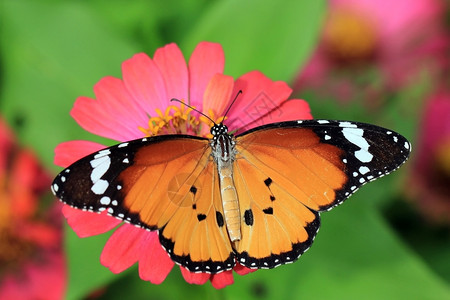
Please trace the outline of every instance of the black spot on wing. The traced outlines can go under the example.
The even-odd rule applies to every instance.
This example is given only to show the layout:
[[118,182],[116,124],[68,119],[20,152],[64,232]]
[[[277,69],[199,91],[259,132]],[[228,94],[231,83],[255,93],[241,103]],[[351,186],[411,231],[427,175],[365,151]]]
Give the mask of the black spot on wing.
[[246,225],[251,226],[253,225],[254,220],[253,213],[251,209],[249,209],[244,212],[244,220],[246,224]]
[[268,207],[268,208],[263,209],[263,211],[265,214],[269,214],[272,215],[273,213],[273,208],[272,207]]
[[223,227],[224,225],[224,219],[222,213],[221,213],[218,211],[216,211],[216,220],[219,227]]
[[196,195],[197,191],[197,188],[195,186],[191,186],[190,191],[193,195]]
[[271,183],[273,182],[271,178],[269,176],[268,178],[264,180],[265,185],[268,187],[270,187]]
[[197,214],[197,217],[198,221],[202,221],[206,219],[206,215],[204,214]]

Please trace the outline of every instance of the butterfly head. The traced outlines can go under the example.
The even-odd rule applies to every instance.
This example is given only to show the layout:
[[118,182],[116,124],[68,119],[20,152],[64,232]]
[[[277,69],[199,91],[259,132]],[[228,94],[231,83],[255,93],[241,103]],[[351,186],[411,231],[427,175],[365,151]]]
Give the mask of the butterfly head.
[[211,140],[211,146],[213,150],[213,156],[217,162],[221,161],[222,162],[231,162],[234,160],[235,152],[234,145],[235,147],[235,141],[233,135],[228,133],[228,129],[226,125],[220,123],[213,126],[210,131],[213,136]]
[[227,134],[228,132],[228,128],[227,126],[222,124],[223,123],[218,123],[220,124],[215,124],[215,125],[211,127],[210,132],[213,135],[213,140],[214,138],[214,137],[218,137],[218,136]]

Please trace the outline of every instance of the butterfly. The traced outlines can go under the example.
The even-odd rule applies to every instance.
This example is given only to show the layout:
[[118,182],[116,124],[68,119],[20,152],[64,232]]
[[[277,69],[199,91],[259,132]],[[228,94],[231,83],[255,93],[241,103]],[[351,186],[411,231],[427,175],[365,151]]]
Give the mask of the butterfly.
[[238,263],[249,268],[272,268],[295,261],[310,247],[320,226],[320,214],[340,204],[363,185],[395,170],[407,160],[412,146],[407,139],[391,130],[364,123],[328,120],[301,120],[267,124],[234,136],[222,122],[211,127],[212,139],[187,135],[165,135],[148,137],[123,143],[98,151],[79,160],[58,174],[51,186],[53,192],[62,202],[78,209],[107,214],[145,229],[158,232],[160,243],[173,261],[192,272],[204,272],[213,274],[232,269]]

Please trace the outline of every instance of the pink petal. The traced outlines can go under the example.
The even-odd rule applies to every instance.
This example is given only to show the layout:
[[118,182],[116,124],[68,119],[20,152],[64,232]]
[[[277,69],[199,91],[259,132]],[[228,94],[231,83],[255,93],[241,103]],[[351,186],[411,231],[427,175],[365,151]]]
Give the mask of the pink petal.
[[76,120],[78,124],[86,130],[97,135],[112,139],[119,141],[125,141],[135,139],[142,137],[142,133],[139,129],[139,126],[146,127],[148,122],[148,118],[145,112],[129,93],[121,80],[113,77],[105,77],[94,86],[94,90],[97,100],[86,97],[78,97],[71,112],[71,116]]
[[42,248],[51,247],[60,243],[62,236],[61,232],[61,228],[56,228],[47,223],[35,221],[32,223],[24,223],[16,225],[15,229],[19,232],[15,234],[22,239],[28,241],[30,241],[37,246]]
[[315,53],[311,57],[307,63],[302,69],[295,82],[294,89],[297,91],[308,87],[321,88],[325,79],[334,66],[332,62],[328,58],[326,54],[327,53],[323,46],[319,46]]
[[87,237],[96,235],[104,233],[112,229],[121,223],[121,221],[113,217],[107,215],[106,211],[100,214],[84,211],[77,209],[71,207],[67,205],[63,205],[62,212],[66,219],[70,227],[76,232],[79,237]]
[[189,63],[189,92],[190,94],[189,103],[198,109],[202,109],[203,97],[204,93],[209,82],[216,73],[223,73],[225,60],[223,50],[221,45],[217,43],[202,42],[197,45],[190,58]]
[[45,257],[41,258],[43,261],[39,263],[30,262],[25,262],[22,267],[19,274],[15,274],[9,273],[3,274],[2,279],[0,282],[0,299],[13,299],[22,300],[31,299],[43,299],[54,300],[63,299],[66,283],[66,279],[65,264],[63,256],[61,252],[55,254],[45,253]]
[[282,103],[290,96],[292,90],[285,82],[279,81],[272,81],[259,71],[253,71],[245,74],[236,80],[233,95],[242,89],[242,93],[230,110],[227,124],[231,128],[236,129],[254,122],[254,126],[263,125],[262,122],[255,123],[255,121],[277,108]]
[[25,300],[34,297],[33,293],[28,289],[24,289],[24,284],[23,280],[20,281],[15,277],[11,274],[5,274],[0,282],[0,299],[12,299]]
[[137,103],[141,106],[142,110],[151,116],[155,116],[155,109],[158,108],[164,110],[169,104],[169,98],[167,95],[163,76],[160,70],[153,60],[144,53],[140,53],[135,55],[130,59],[124,62],[122,66],[123,79],[126,87],[129,93],[135,101]]
[[29,293],[32,294],[28,299],[44,299],[55,300],[62,299],[65,291],[67,278],[66,279],[65,261],[62,252],[54,254],[48,252],[45,259],[45,263],[38,263],[30,264],[27,269],[26,272],[30,282]]
[[312,119],[312,117],[308,103],[306,101],[298,99],[293,99],[284,102],[278,107],[275,108],[267,114],[256,120],[239,129],[236,133],[237,134],[241,133],[252,128],[266,124],[285,121],[300,120],[307,120]]
[[54,163],[59,166],[63,167],[67,167],[78,160],[92,153],[102,149],[106,147],[106,146],[94,142],[88,141],[83,141],[79,140],[77,141],[70,141],[61,143],[56,146],[55,151]]
[[167,101],[173,98],[188,101],[188,93],[189,83],[188,70],[184,56],[176,44],[172,43],[161,48],[157,49],[154,55],[154,61],[161,73],[165,84],[167,93]]
[[221,116],[229,106],[232,95],[234,83],[233,77],[217,73],[212,78],[208,84],[203,97],[203,104],[202,109],[204,113],[208,113],[209,109],[211,109],[215,112],[216,116]]
[[225,271],[211,276],[211,283],[215,289],[221,289],[225,287],[234,283],[234,281],[232,271]]
[[256,271],[259,269],[251,269],[241,265],[239,263],[237,263],[233,270],[238,274],[242,276]]
[[130,224],[124,224],[116,230],[108,240],[103,250],[100,258],[100,262],[114,273],[120,273],[128,268],[138,261],[141,251],[146,251],[146,249],[142,248],[142,242],[145,237],[146,230],[138,228]]
[[204,284],[209,280],[212,275],[208,273],[194,273],[189,271],[183,267],[180,266],[180,269],[185,281],[191,284],[196,284],[200,285]]
[[174,263],[166,252],[161,246],[156,232],[146,232],[142,243],[140,255],[139,260],[139,274],[141,279],[149,281],[155,284],[159,284],[163,282],[173,267]]

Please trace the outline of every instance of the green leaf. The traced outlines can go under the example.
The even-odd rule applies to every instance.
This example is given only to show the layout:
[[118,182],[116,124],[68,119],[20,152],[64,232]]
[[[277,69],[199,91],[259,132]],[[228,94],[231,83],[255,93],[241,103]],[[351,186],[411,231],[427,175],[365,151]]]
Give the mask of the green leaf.
[[118,38],[115,34],[107,30],[83,3],[73,2],[4,1],[2,9],[2,25],[1,43],[3,55],[3,70],[4,74],[0,107],[2,112],[12,124],[19,119],[23,125],[17,130],[24,144],[32,145],[47,165],[52,165],[54,147],[60,142],[72,139],[80,139],[93,137],[80,128],[68,114],[76,98],[82,95],[93,96],[92,87],[102,77],[109,75],[120,76],[120,63],[138,51]]
[[202,40],[222,43],[226,56],[225,73],[235,76],[239,76],[249,71],[259,70],[274,80],[291,81],[314,49],[324,15],[325,1],[261,1],[255,0],[245,1],[231,0],[229,1],[218,1],[209,9],[197,23],[192,32],[188,34],[182,44],[182,49],[192,51],[197,43]]
[[118,275],[114,274],[105,267],[100,264],[100,255],[107,240],[113,232],[109,232],[98,236],[86,238],[79,238],[69,226],[65,226],[65,243],[66,249],[68,274],[69,279],[67,287],[66,299],[81,299],[95,290],[99,290],[105,287],[112,281],[127,274],[125,272]]

